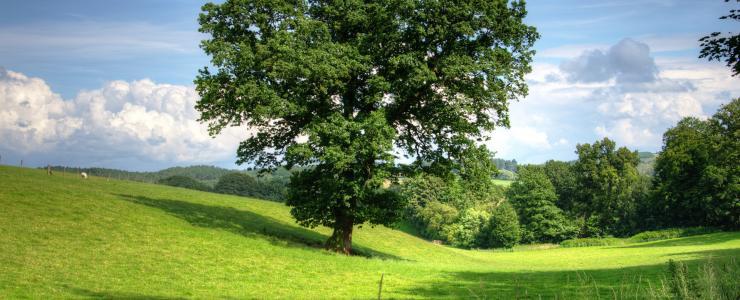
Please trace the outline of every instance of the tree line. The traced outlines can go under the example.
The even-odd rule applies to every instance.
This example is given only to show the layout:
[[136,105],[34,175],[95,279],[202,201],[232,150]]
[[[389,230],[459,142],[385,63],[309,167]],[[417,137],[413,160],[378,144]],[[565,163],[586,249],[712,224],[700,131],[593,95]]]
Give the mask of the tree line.
[[159,180],[157,183],[172,186],[217,193],[259,198],[262,199],[276,201],[284,201],[287,193],[287,189],[288,177],[284,176],[255,177],[247,173],[241,172],[231,172],[220,177],[213,187],[207,185],[190,177],[182,175],[176,175]]
[[572,162],[550,160],[543,164],[518,166],[517,178],[507,190],[491,187],[484,196],[459,177],[448,180],[432,176],[419,176],[409,180],[398,189],[408,204],[405,216],[426,238],[443,240],[451,245],[470,248],[510,247],[517,243],[555,243],[577,237],[624,237],[641,231],[673,227],[706,226],[735,230],[740,228],[740,129],[740,99],[736,99],[721,107],[710,119],[685,118],[664,133],[662,149],[655,159],[654,176],[637,171],[641,157],[651,159],[651,155],[618,147],[615,142],[607,138],[588,144],[579,144],[576,148],[578,159]]

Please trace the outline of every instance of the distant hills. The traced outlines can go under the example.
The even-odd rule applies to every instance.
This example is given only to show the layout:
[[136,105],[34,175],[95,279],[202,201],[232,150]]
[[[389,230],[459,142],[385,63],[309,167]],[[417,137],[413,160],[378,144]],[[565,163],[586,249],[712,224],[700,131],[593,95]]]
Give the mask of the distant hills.
[[647,152],[638,152],[639,157],[640,161],[637,167],[638,172],[643,175],[647,175],[652,176],[654,172],[654,168],[655,160],[657,155],[655,153]]

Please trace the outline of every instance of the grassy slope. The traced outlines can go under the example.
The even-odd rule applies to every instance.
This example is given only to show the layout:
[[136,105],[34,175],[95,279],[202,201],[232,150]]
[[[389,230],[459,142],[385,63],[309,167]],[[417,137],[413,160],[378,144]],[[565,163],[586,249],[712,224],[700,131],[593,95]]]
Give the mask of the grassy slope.
[[513,181],[514,180],[507,180],[497,179],[493,179],[494,184],[507,187],[510,186]]
[[310,246],[321,244],[330,232],[324,228],[310,230],[299,227],[291,219],[288,208],[279,203],[214,194],[163,186],[97,178],[49,177],[42,171],[0,166],[0,297],[109,297],[116,298],[159,297],[291,297],[314,298],[337,297],[377,298],[378,280],[384,272],[383,297],[468,297],[485,294],[498,298],[527,295],[566,296],[574,289],[576,278],[586,275],[593,278],[602,295],[608,295],[623,282],[635,282],[633,274],[656,283],[667,259],[696,260],[710,256],[733,257],[740,255],[740,233],[724,233],[616,247],[590,247],[517,252],[470,251],[438,246],[400,231],[381,227],[363,227],[355,232],[355,247],[375,258],[339,256]]

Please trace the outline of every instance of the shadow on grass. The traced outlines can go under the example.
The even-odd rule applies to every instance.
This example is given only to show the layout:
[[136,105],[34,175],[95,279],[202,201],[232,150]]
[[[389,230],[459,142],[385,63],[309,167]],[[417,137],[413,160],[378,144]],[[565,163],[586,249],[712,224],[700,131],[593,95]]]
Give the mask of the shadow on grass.
[[740,258],[740,249],[734,248],[736,249],[707,250],[701,251],[692,251],[679,253],[669,254],[666,255],[667,257],[682,256],[698,257],[701,259],[715,259],[722,260],[732,258]]
[[[383,291],[401,298],[411,296],[425,298],[468,299],[596,299],[600,298],[613,299],[642,299],[651,298],[651,292],[658,293],[657,289],[667,278],[667,264],[658,264],[611,269],[595,269],[576,271],[534,271],[512,272],[445,272],[437,279],[407,288],[401,288],[394,290],[390,287]],[[715,261],[722,261],[732,258],[730,250],[695,252],[701,257],[690,260],[684,260],[692,271],[695,271],[699,264],[710,258]],[[735,257],[740,253],[740,249],[733,249]]]
[[172,297],[162,296],[157,296],[141,294],[137,293],[121,292],[113,292],[95,291],[79,288],[64,286],[67,290],[79,297],[86,298],[120,300],[128,299],[133,300],[142,300],[146,299],[153,300],[164,300],[187,299],[185,298]]
[[[160,209],[174,216],[184,220],[195,226],[207,228],[221,229],[249,237],[260,237],[265,238],[274,244],[282,246],[323,248],[324,244],[328,237],[317,232],[294,225],[285,223],[273,218],[248,211],[240,210],[231,207],[213,206],[171,199],[155,199],[143,196],[119,195],[118,197],[126,201]],[[370,249],[359,245],[353,248],[353,255],[377,258],[402,260],[399,257]]]
[[721,233],[717,233],[702,235],[686,237],[660,241],[641,243],[633,245],[618,247],[621,248],[635,248],[658,247],[688,246],[704,245],[708,245],[726,242],[736,239],[740,237],[737,233],[729,232],[723,232]]

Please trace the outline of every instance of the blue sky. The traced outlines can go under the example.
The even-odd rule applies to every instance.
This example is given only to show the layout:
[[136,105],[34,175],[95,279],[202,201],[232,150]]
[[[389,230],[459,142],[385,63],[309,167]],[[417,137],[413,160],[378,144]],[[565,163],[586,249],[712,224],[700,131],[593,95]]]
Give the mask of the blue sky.
[[[246,129],[235,128],[214,139],[209,138],[191,106],[198,99],[191,83],[198,69],[209,62],[197,45],[204,36],[197,32],[197,17],[202,1],[25,1],[5,0],[0,3],[0,84],[0,152],[2,163],[13,164],[21,159],[32,165],[59,164],[150,170],[177,165],[206,164],[233,167],[235,149],[239,141],[246,136]],[[575,145],[607,136],[628,147],[648,151],[659,151],[663,131],[684,116],[706,117],[732,98],[740,96],[739,78],[732,78],[728,69],[719,63],[698,60],[698,38],[712,31],[737,31],[737,24],[717,19],[739,4],[725,1],[624,0],[620,1],[529,1],[527,22],[537,27],[542,37],[536,44],[534,71],[529,77],[530,96],[511,106],[512,129],[494,131],[488,144],[503,158],[515,158],[521,162],[539,163],[549,159],[573,160]]]

